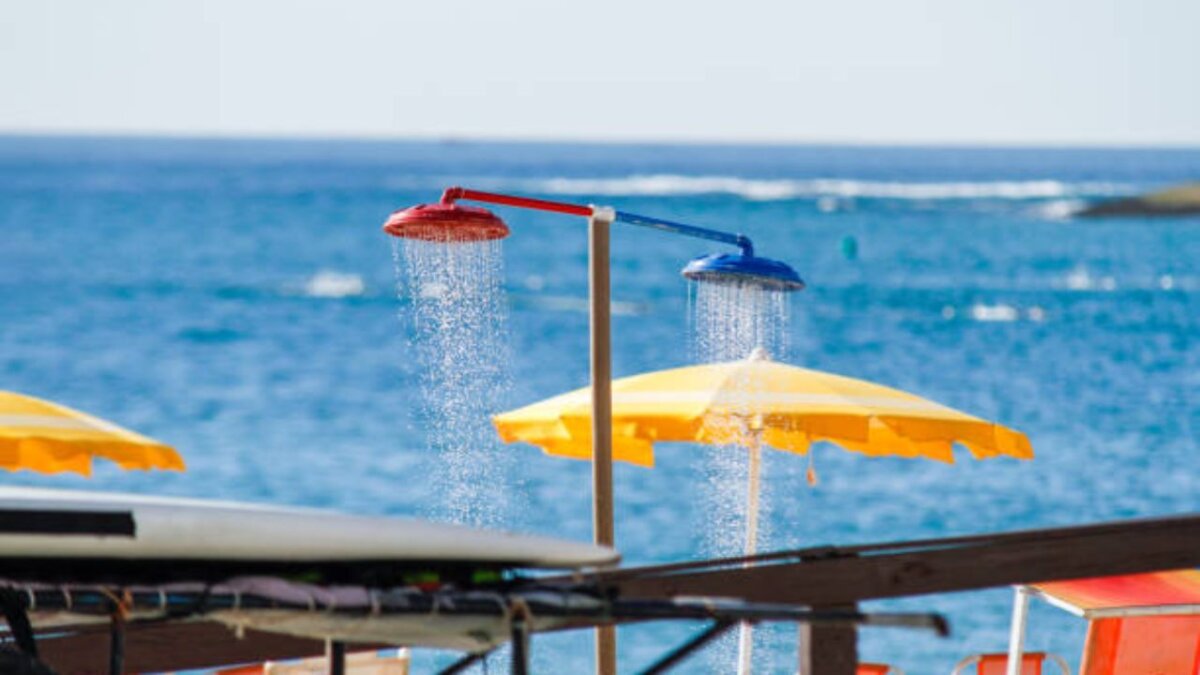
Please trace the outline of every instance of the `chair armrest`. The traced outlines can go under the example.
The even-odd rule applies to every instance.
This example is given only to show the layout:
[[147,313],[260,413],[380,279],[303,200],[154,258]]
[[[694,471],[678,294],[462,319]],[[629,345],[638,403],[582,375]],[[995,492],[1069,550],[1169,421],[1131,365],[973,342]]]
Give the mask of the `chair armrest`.
[[973,654],[962,659],[956,664],[951,672],[951,675],[960,675],[969,667],[978,663],[982,660],[982,654]]

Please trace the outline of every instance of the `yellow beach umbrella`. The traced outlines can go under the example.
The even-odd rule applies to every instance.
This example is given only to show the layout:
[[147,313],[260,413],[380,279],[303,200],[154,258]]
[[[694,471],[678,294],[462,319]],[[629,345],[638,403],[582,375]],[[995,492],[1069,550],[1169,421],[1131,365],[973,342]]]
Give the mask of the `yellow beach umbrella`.
[[[615,380],[612,384],[613,459],[652,467],[654,441],[675,441],[744,446],[749,454],[745,555],[754,555],[757,542],[762,444],[798,454],[806,454],[814,441],[827,441],[870,456],[922,457],[953,463],[953,444],[962,444],[978,459],[1003,455],[1031,460],[1032,447],[1024,434],[899,390],[860,380],[770,361],[760,349],[745,360],[665,370]],[[504,442],[522,441],[539,446],[550,455],[587,459],[591,456],[590,388],[583,388],[496,416],[492,419]],[[741,626],[738,674],[750,672],[751,627]],[[816,482],[810,467],[809,482]]]
[[[804,455],[813,441],[827,441],[870,456],[922,457],[953,463],[952,444],[960,443],[979,459],[1003,455],[1026,459],[1033,458],[1032,447],[1024,434],[902,391],[869,382],[771,361],[758,349],[749,359],[664,370],[613,381],[614,459],[644,466],[653,466],[653,442],[668,441],[747,445],[756,440],[777,449]],[[590,388],[583,388],[493,417],[493,421],[504,442],[524,441],[538,446],[551,455],[590,459]]]
[[102,457],[116,463],[124,469],[162,469],[185,470],[184,462],[175,450],[164,444],[85,413],[51,402],[12,392],[0,391],[0,468],[11,470],[27,469],[44,473],[71,471],[90,476],[93,457]]

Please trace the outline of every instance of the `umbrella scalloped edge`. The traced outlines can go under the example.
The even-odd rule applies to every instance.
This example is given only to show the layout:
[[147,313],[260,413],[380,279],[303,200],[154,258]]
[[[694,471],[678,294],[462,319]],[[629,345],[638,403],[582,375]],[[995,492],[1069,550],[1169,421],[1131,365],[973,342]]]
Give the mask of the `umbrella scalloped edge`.
[[88,476],[92,473],[92,457],[101,457],[109,460],[126,470],[147,470],[154,469],[184,471],[187,467],[179,454],[170,447],[159,444],[148,444],[133,446],[119,442],[64,442],[57,439],[33,436],[18,438],[0,438],[0,467],[9,470],[26,469],[48,474],[67,472],[73,472]]

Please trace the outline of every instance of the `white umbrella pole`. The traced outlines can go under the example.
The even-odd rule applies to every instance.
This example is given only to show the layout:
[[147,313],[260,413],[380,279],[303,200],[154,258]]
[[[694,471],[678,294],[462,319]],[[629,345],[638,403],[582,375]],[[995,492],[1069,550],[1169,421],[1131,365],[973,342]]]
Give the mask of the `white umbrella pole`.
[[1009,675],[1019,675],[1022,671],[1025,633],[1028,616],[1029,600],[1030,594],[1028,589],[1023,586],[1016,586],[1014,592],[1014,600],[1013,611],[1010,629],[1010,641],[1005,673]]
[[[758,524],[761,484],[761,445],[756,437],[748,449],[749,456],[746,537],[744,551],[745,556],[755,555],[757,548]],[[749,675],[751,671],[752,649],[752,626],[748,623],[741,623],[739,635],[738,675]]]

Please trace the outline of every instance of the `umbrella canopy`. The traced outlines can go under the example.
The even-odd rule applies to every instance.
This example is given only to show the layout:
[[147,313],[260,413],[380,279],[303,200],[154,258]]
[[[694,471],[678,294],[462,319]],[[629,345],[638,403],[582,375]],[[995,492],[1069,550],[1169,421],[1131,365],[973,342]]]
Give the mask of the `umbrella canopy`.
[[[675,441],[744,446],[749,452],[745,555],[755,554],[757,542],[762,444],[803,455],[814,441],[829,441],[853,451],[874,456],[924,457],[953,463],[953,444],[960,443],[977,458],[1005,455],[1027,459],[1033,456],[1031,444],[1021,433],[899,390],[873,383],[774,362],[759,348],[746,360],[672,369],[624,378],[612,382],[613,459],[652,467],[654,441]],[[584,388],[493,417],[494,424],[505,442],[523,441],[540,446],[547,454],[588,459],[591,454],[591,388]],[[738,675],[750,673],[751,627],[743,623],[739,644]],[[809,482],[815,484],[815,473],[810,465]]]
[[[923,457],[953,463],[953,444],[962,444],[978,459],[1004,455],[1025,459],[1034,457],[1030,442],[1024,434],[902,391],[860,380],[766,360],[761,353],[746,360],[664,370],[613,381],[614,459],[645,466],[653,466],[653,442],[670,441],[749,445],[750,435],[777,449],[804,454],[813,441],[829,441],[850,450],[873,456]],[[541,447],[547,454],[590,459],[590,388],[583,388],[496,416],[493,421],[504,442],[524,441]]]
[[169,446],[106,421],[55,403],[12,392],[0,391],[0,468],[11,470],[27,469],[45,473],[71,471],[90,476],[93,457],[103,457],[116,463],[124,469],[162,469],[185,470],[184,462],[177,452]]

